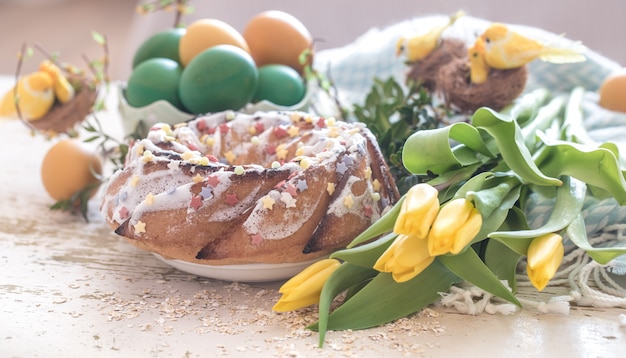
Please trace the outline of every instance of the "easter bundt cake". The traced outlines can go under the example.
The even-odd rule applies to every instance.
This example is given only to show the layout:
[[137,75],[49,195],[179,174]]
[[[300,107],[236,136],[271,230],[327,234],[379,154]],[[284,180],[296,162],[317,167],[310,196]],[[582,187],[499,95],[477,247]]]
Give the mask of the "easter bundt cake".
[[291,263],[311,260],[343,247],[373,222],[398,199],[398,192],[375,139],[369,130],[361,123],[348,123],[299,112],[260,112],[251,114],[227,111],[200,117],[173,127],[162,123],[153,126],[145,139],[137,141],[130,147],[124,168],[114,173],[105,185],[101,209],[107,221],[116,232],[137,247],[156,253],[166,258],[213,265],[252,263]]

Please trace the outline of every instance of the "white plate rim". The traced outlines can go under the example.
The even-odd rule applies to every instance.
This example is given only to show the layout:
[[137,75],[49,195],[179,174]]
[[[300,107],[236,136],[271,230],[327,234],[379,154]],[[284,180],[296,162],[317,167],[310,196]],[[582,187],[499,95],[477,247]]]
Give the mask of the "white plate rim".
[[302,271],[306,267],[323,258],[318,258],[308,261],[293,263],[274,264],[258,263],[227,265],[209,265],[196,263],[174,259],[167,259],[157,253],[153,253],[159,260],[181,271],[203,277],[225,281],[249,283],[258,282],[267,282],[285,280],[290,278]]

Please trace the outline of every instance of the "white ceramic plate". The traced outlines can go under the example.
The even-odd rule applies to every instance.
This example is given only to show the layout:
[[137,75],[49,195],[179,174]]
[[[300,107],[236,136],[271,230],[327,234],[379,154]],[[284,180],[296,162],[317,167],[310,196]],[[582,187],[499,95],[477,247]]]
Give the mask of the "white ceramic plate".
[[230,265],[216,266],[193,263],[180,260],[168,260],[157,254],[153,254],[159,259],[165,263],[175,268],[188,273],[204,277],[226,281],[239,282],[268,282],[288,279],[299,273],[305,268],[319,259],[297,263],[275,264],[252,264]]

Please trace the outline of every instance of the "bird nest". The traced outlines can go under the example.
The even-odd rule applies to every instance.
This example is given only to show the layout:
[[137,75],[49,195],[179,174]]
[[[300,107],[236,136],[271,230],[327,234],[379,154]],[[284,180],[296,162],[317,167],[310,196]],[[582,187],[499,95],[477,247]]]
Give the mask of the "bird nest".
[[82,122],[87,116],[93,112],[93,107],[98,95],[98,87],[91,81],[81,75],[69,75],[68,80],[75,90],[75,94],[73,98],[66,103],[61,103],[57,101],[46,115],[41,118],[36,120],[24,121],[32,129],[52,135],[62,133],[68,133],[72,132],[76,125]]
[[458,39],[447,38],[442,40],[440,45],[426,57],[420,61],[408,64],[409,68],[406,75],[407,79],[415,81],[431,92],[440,94],[447,105],[462,113],[472,113],[480,107],[488,107],[498,111],[513,102],[524,90],[528,75],[526,65],[515,69],[505,70],[491,69],[487,81],[481,84],[471,83],[468,55],[468,50],[464,42]]

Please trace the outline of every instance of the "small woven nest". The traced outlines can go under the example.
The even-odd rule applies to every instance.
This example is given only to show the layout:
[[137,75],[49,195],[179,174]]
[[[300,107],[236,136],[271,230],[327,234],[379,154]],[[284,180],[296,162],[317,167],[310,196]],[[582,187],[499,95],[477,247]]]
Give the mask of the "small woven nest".
[[499,111],[514,101],[524,90],[528,75],[526,67],[508,70],[498,70],[492,69],[485,83],[479,85],[470,83],[470,73],[467,48],[464,42],[458,39],[445,38],[438,47],[421,61],[409,63],[409,69],[406,75],[408,80],[413,80],[420,84],[432,93],[438,93],[442,95],[447,105],[462,113],[472,113],[480,107],[489,107],[495,110]]
[[27,125],[34,129],[51,135],[71,132],[77,124],[83,121],[93,110],[93,106],[96,100],[98,93],[97,87],[83,76],[75,75],[69,75],[68,80],[75,89],[75,94],[71,101],[64,104],[57,102],[53,105],[52,109],[42,118],[35,120],[27,121]]
[[470,71],[467,58],[463,59],[457,59],[440,68],[438,74],[437,87],[444,97],[447,104],[465,113],[472,113],[481,107],[488,107],[497,111],[501,110],[512,102],[521,95],[525,87],[528,75],[526,66],[514,69],[504,70],[498,70],[492,69],[489,74],[487,81],[481,84],[472,84],[470,80]]
[[408,63],[409,69],[406,75],[407,79],[413,80],[418,83],[431,92],[437,88],[437,83],[439,79],[439,71],[441,67],[459,58],[467,58],[467,49],[463,41],[452,38],[447,38],[442,40],[440,45],[422,60],[416,62]]

